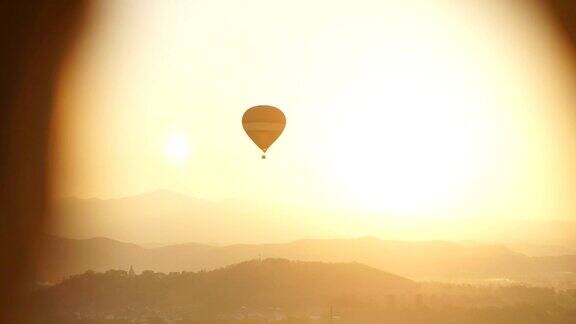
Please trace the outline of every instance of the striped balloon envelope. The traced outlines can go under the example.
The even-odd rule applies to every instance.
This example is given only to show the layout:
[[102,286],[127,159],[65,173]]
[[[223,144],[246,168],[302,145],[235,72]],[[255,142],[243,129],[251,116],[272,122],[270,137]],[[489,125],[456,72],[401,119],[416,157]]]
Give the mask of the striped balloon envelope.
[[260,105],[248,109],[244,114],[242,118],[242,124],[245,131],[252,140],[264,153],[261,158],[263,159],[267,158],[265,154],[269,147],[274,143],[284,130],[286,122],[286,119],[282,111],[276,107],[264,105]]

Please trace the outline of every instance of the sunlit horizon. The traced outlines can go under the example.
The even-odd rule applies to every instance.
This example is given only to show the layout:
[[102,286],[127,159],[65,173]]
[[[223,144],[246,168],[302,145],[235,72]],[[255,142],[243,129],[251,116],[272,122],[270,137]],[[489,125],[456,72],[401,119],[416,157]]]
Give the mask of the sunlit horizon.
[[[576,104],[571,88],[576,84],[566,48],[545,15],[535,6],[510,2],[500,4],[411,1],[363,1],[347,4],[319,1],[269,2],[254,0],[248,4],[228,1],[208,1],[159,3],[152,1],[99,1],[86,34],[69,60],[60,83],[53,144],[54,197],[119,198],[165,189],[210,202],[235,200],[268,206],[299,224],[313,224],[309,232],[293,229],[291,236],[355,236],[376,235],[392,223],[399,237],[426,237],[426,227],[434,227],[435,236],[462,237],[483,227],[488,232],[499,224],[517,221],[573,221],[576,214],[576,123],[568,109]],[[285,111],[287,128],[262,161],[259,150],[244,133],[240,120],[245,109],[260,104],[274,105]],[[303,218],[316,217],[302,209],[322,212],[318,222]],[[441,229],[447,222],[458,226]]]

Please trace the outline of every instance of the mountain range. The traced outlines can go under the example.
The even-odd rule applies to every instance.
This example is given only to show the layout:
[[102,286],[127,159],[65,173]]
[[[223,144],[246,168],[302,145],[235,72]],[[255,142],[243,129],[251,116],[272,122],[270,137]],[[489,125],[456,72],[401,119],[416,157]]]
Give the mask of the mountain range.
[[503,279],[523,282],[561,280],[571,280],[576,283],[576,255],[533,257],[514,252],[502,245],[477,245],[473,246],[443,241],[422,241],[418,242],[382,240],[368,237],[355,239],[300,240],[287,243],[271,244],[240,244],[221,246],[193,243],[173,245],[154,248],[145,248],[135,244],[121,242],[105,238],[96,238],[83,240],[69,239],[46,235],[43,245],[44,253],[38,268],[38,280],[43,281],[58,281],[70,275],[84,272],[88,270],[103,271],[114,269],[127,269],[132,266],[138,271],[149,270],[164,272],[211,270],[247,260],[262,258],[283,258],[302,261],[345,262],[358,262],[388,272],[415,280],[430,280],[456,282],[461,281],[479,281],[493,279]]
[[416,239],[485,242],[502,242],[517,252],[532,256],[576,254],[576,223],[566,221],[493,218],[489,221],[483,218],[454,220],[446,219],[435,219],[424,222],[424,218],[410,219],[399,215],[369,214],[340,210],[323,210],[283,204],[229,200],[215,202],[195,198],[167,190],[159,190],[138,195],[109,199],[62,198],[53,200],[49,233],[57,236],[81,239],[104,237],[149,247],[154,247],[191,242],[216,242],[220,244],[251,243],[280,243],[305,238],[345,238],[367,236],[399,240],[412,240]]
[[[292,240],[296,237],[308,236],[312,237],[341,235],[332,231],[329,224],[335,220],[325,212],[287,206],[230,200],[215,202],[195,198],[166,190],[159,190],[138,195],[111,199],[88,198],[63,198],[54,200],[51,213],[51,221],[48,232],[58,236],[76,238],[106,237],[122,241],[155,246],[194,241],[199,242],[217,242],[224,243],[247,242],[272,242]],[[303,217],[311,213],[315,217]]]
[[[104,271],[111,269],[127,269],[132,266],[139,270],[151,270],[163,272],[209,270],[257,258],[284,258],[292,260],[334,262],[357,262],[415,280],[466,281],[500,279],[527,282],[572,282],[576,272],[576,246],[568,241],[575,236],[573,223],[519,223],[514,225],[514,235],[526,237],[525,243],[495,244],[438,240],[413,241],[407,240],[384,240],[373,237],[334,239],[328,237],[347,237],[333,228],[345,228],[354,234],[353,223],[357,221],[355,215],[342,216],[309,209],[301,209],[235,201],[211,202],[164,190],[139,195],[113,199],[90,199],[68,198],[55,200],[52,209],[52,222],[43,244],[45,250],[37,271],[39,281],[58,281],[67,276],[89,270]],[[551,237],[568,244],[536,244],[530,239],[536,232],[537,227],[542,238]],[[257,242],[248,244],[222,244],[222,237],[226,242]],[[395,237],[382,232],[377,228],[378,237]],[[181,242],[220,242],[220,244],[186,243]],[[299,237],[313,237],[317,238],[294,240]],[[341,226],[350,222],[351,226]]]

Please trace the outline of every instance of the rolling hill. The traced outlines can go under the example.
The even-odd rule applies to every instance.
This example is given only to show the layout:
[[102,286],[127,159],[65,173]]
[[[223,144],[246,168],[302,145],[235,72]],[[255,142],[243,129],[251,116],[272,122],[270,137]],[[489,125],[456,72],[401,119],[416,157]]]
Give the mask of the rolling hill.
[[576,256],[563,256],[531,257],[510,251],[506,247],[495,245],[472,246],[440,241],[407,242],[403,241],[389,241],[371,238],[320,240],[302,240],[280,244],[242,244],[223,246],[217,246],[193,243],[174,245],[155,248],[146,248],[133,244],[102,238],[79,240],[47,236],[44,245],[46,252],[38,267],[39,281],[58,281],[69,275],[81,273],[87,270],[104,271],[111,269],[127,269],[132,266],[139,271],[148,270],[163,272],[209,270],[260,257],[267,258],[284,258],[292,260],[332,262],[356,262],[416,280],[436,280],[443,281],[476,280],[494,278],[506,278],[523,281],[531,277],[546,276],[556,273],[576,273]]
[[119,317],[138,319],[145,314],[149,315],[162,313],[169,314],[192,315],[196,317],[218,317],[220,313],[243,317],[256,312],[259,316],[290,313],[297,314],[320,310],[324,312],[329,305],[361,306],[365,303],[377,301],[385,303],[391,295],[415,294],[419,285],[411,280],[357,263],[330,263],[290,261],[283,259],[267,259],[247,261],[210,271],[172,273],[168,274],[146,271],[139,275],[131,275],[125,271],[112,270],[104,273],[89,272],[70,277],[55,286],[44,286],[34,292],[33,299],[36,312],[42,318],[56,317],[62,322],[67,322],[62,314],[82,314],[94,321],[94,316],[114,314]]
[[363,215],[341,210],[328,211],[289,205],[268,204],[245,201],[228,200],[213,202],[166,190],[160,190],[137,195],[110,199],[61,198],[52,202],[51,222],[48,233],[58,236],[81,239],[102,237],[149,246],[162,246],[192,242],[216,242],[220,244],[251,243],[281,243],[304,238],[324,238],[366,236],[403,240],[422,239],[422,228],[426,226],[425,239],[437,239],[454,241],[503,242],[517,248],[516,252],[525,253],[533,256],[556,255],[576,250],[574,238],[576,222],[515,220],[487,223],[484,219],[455,221],[436,219],[432,226],[391,215]]

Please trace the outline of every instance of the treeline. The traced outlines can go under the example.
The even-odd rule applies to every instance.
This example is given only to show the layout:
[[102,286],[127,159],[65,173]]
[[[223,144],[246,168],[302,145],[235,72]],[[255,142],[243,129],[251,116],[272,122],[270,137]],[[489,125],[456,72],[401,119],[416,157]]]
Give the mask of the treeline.
[[297,262],[279,259],[269,259],[262,261],[253,260],[212,271],[160,273],[146,270],[137,275],[121,270],[111,270],[104,273],[89,272],[73,276],[54,286],[36,288],[31,294],[30,305],[43,323],[138,323],[142,322],[209,323],[329,323],[331,316],[334,323],[573,323],[576,316],[576,290],[559,292],[552,289],[517,286],[511,287],[478,287],[467,285],[451,285],[432,283],[419,283],[356,263],[341,263]]

